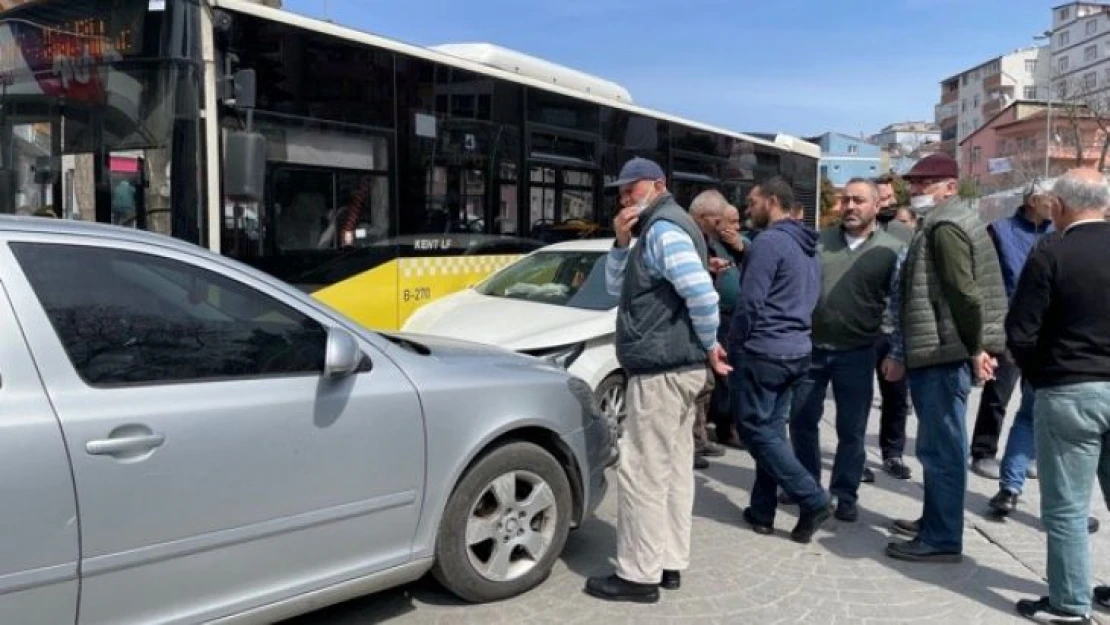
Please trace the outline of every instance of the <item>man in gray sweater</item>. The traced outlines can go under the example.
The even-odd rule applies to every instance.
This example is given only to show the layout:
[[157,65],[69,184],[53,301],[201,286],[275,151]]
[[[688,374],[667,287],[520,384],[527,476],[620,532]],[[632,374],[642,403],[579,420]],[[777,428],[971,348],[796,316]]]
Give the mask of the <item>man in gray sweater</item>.
[[876,225],[879,191],[873,182],[857,177],[846,184],[841,206],[842,223],[823,230],[817,243],[821,265],[821,292],[813,317],[813,351],[811,364],[791,409],[790,432],[795,454],[810,473],[820,482],[821,463],[818,426],[823,413],[825,394],[831,382],[835,398],[838,442],[829,490],[837,500],[835,516],[842,521],[855,522],[858,518],[858,491],[865,464],[865,433],[873,395],[872,373],[876,357],[875,348],[882,331],[883,316],[891,279],[902,243]]

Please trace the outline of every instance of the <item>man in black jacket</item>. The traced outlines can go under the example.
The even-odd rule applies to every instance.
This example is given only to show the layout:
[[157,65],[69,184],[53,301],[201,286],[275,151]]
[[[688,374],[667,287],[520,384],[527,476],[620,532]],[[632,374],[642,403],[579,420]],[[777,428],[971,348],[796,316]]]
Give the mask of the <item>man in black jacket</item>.
[[[1110,187],[1102,174],[1092,169],[1075,169],[1062,176],[1054,186],[1053,220],[1060,235],[1052,235],[1033,250],[1022,271],[1006,322],[1008,348],[1025,379],[1035,388],[1034,421],[1038,467],[1041,481],[1041,517],[1047,536],[1047,573],[1049,597],[1018,601],[1017,610],[1028,618],[1059,623],[1089,623],[1091,596],[1090,554],[1087,522],[1090,497],[1097,472],[1105,500],[1110,501],[1107,479],[1110,475],[1110,296],[1110,225],[1104,221],[1103,213],[1110,205]],[[1110,589],[1095,588],[1095,600],[1106,602]]]

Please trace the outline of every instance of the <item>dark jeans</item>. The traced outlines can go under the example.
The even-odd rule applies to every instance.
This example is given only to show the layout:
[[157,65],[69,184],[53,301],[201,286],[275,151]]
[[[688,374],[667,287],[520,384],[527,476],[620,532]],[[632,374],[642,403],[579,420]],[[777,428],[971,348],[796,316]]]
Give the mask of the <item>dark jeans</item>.
[[999,355],[994,379],[986,382],[982,388],[981,397],[973,432],[971,447],[971,455],[973,459],[992,458],[996,456],[1002,428],[1007,408],[1020,376],[1020,371],[1014,362],[1004,355]]
[[966,423],[967,400],[971,387],[971,370],[970,361],[910,370],[908,374],[911,393],[918,419],[917,456],[923,466],[924,484],[922,523],[918,539],[927,545],[942,551],[961,552],[962,546],[968,451]]
[[906,428],[909,409],[909,388],[906,376],[896,382],[887,381],[881,371],[881,364],[890,352],[889,340],[883,336],[876,345],[876,367],[881,399],[881,410],[879,442],[883,460],[903,457],[906,440]]
[[730,354],[730,361],[734,367],[731,377],[732,403],[740,437],[756,462],[756,476],[750,499],[750,518],[761,524],[772,524],[777,506],[777,487],[781,487],[806,513],[828,505],[828,496],[815,479],[796,458],[790,444],[786,439],[786,420],[793,393],[806,374],[810,358],[776,359],[734,349]]
[[821,452],[819,438],[819,425],[824,409],[824,401],[828,385],[832,384],[836,409],[836,427],[838,440],[829,489],[831,494],[848,503],[855,503],[866,460],[865,443],[866,428],[873,396],[872,371],[875,359],[874,348],[870,346],[858,349],[837,351],[814,349],[808,374],[799,386],[793,403],[790,421],[790,437],[797,458],[820,485],[821,481]]
[[[711,394],[708,420],[715,425],[719,442],[725,440],[730,434],[734,421],[730,407],[729,377],[714,374],[715,385]],[[731,311],[721,311],[717,336],[718,342],[723,346],[728,345],[732,313]]]

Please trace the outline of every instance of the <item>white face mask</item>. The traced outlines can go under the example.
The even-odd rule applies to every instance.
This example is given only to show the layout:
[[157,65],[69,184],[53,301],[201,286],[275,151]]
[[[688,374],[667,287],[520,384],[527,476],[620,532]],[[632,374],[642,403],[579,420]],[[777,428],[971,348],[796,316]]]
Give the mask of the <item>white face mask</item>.
[[918,214],[926,212],[935,206],[935,198],[931,195],[926,194],[924,195],[917,195],[910,198],[911,209]]
[[652,192],[647,195],[636,205],[638,213],[642,213],[655,199],[654,188]]

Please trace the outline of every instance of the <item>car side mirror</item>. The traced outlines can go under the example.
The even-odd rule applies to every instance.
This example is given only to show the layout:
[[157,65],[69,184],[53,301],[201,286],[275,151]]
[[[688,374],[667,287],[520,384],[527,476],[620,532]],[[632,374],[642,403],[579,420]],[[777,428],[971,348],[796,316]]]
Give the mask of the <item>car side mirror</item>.
[[326,344],[324,372],[326,377],[337,378],[347,376],[359,370],[364,360],[364,355],[356,339],[351,333],[344,329],[333,327],[329,329]]

